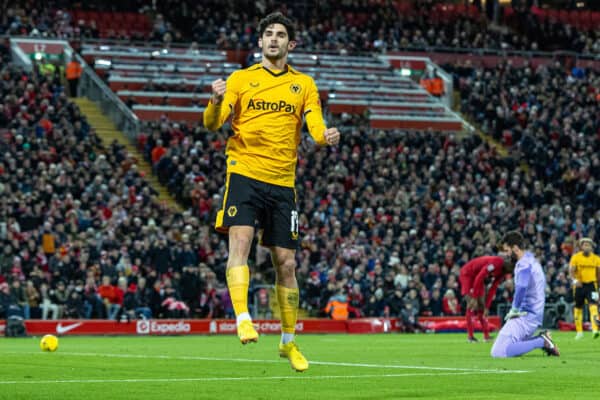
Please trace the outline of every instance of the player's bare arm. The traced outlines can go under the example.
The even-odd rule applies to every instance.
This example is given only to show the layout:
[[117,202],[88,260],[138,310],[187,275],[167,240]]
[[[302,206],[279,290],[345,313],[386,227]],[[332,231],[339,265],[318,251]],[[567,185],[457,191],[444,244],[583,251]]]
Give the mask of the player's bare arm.
[[572,284],[576,287],[582,287],[582,283],[576,279],[576,266],[570,265],[569,268],[569,273]]

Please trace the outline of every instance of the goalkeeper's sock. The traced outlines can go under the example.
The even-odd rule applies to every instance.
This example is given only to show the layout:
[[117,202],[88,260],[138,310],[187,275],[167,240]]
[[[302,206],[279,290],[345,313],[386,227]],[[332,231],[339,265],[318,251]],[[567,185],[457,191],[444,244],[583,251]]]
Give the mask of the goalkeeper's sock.
[[236,317],[236,322],[239,324],[242,320],[251,319],[248,310],[248,298],[249,276],[249,269],[247,265],[228,268],[226,272],[227,284],[229,290],[232,303]]
[[489,326],[487,318],[484,316],[483,311],[478,311],[478,317],[482,328],[483,336],[484,334],[484,339],[489,339]]
[[593,333],[598,331],[598,327],[596,321],[596,320],[598,316],[598,306],[596,305],[589,305],[590,319]]
[[578,333],[582,333],[583,331],[583,309],[581,308],[574,308],[574,316],[576,331]]
[[468,338],[473,338],[474,334],[473,317],[473,310],[467,308],[466,315],[466,326],[467,330]]
[[288,288],[280,285],[276,285],[276,292],[280,310],[282,338],[282,343],[285,344],[293,341],[295,330],[299,301],[299,288]]
[[507,346],[506,351],[506,357],[513,357],[521,355],[529,352],[535,349],[544,347],[544,339],[541,337],[537,337],[530,340],[512,343]]

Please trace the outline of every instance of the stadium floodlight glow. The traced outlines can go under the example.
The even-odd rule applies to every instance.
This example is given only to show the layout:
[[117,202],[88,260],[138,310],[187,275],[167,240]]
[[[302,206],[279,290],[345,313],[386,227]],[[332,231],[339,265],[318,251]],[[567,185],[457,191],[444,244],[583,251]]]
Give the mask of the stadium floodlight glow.
[[43,54],[40,52],[36,52],[34,55],[34,59],[37,61],[39,61],[43,58]]
[[401,76],[411,76],[412,72],[409,68],[401,68],[400,73]]
[[330,93],[328,97],[331,98],[336,98],[336,94],[332,93]]
[[316,55],[311,55],[311,57],[313,60],[317,60],[318,58],[318,56]]
[[100,47],[99,45],[99,49],[102,51],[106,51],[110,50],[110,46],[105,45],[101,45]]
[[161,50],[162,54],[168,54],[168,49],[163,49]]
[[160,51],[152,51],[151,55],[155,57],[156,57],[160,56]]

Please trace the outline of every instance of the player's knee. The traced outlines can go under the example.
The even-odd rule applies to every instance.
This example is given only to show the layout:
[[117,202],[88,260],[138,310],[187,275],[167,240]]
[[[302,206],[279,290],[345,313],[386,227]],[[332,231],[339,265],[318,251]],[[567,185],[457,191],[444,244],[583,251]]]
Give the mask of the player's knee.
[[237,233],[239,234],[234,234],[229,237],[231,242],[230,246],[231,250],[231,256],[240,257],[245,257],[249,254],[252,242],[252,238],[245,234]]
[[490,353],[493,358],[506,358],[507,356],[506,350],[506,346],[496,341],[493,346]]
[[284,279],[285,277],[289,278],[295,276],[295,272],[297,265],[296,261],[294,257],[290,257],[283,260],[283,261],[280,266],[280,273],[283,275]]

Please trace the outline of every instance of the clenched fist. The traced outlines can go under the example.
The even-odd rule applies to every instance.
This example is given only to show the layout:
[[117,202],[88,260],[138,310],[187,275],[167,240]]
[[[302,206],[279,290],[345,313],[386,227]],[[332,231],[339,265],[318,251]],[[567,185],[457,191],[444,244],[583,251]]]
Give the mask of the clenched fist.
[[223,100],[226,89],[226,82],[222,79],[218,79],[214,81],[213,81],[211,85],[212,87],[212,100],[211,98],[212,103],[216,105],[220,104]]
[[337,128],[333,127],[326,129],[324,135],[327,145],[336,145],[339,143],[340,137],[340,133]]

